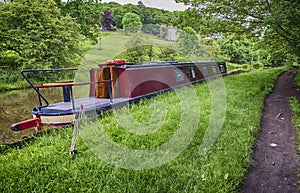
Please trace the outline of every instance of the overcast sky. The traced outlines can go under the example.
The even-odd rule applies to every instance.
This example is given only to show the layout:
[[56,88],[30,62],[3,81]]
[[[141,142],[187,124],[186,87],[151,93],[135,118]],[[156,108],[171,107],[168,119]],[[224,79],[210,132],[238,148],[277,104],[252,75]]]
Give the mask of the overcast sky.
[[[141,0],[145,6],[150,7],[154,7],[156,8],[170,10],[170,11],[179,10],[181,11],[185,9],[186,7],[182,4],[176,3],[175,0]],[[113,1],[118,3],[121,4],[126,4],[130,3],[133,4],[137,4],[140,0],[107,0],[102,0],[102,2],[109,2]]]

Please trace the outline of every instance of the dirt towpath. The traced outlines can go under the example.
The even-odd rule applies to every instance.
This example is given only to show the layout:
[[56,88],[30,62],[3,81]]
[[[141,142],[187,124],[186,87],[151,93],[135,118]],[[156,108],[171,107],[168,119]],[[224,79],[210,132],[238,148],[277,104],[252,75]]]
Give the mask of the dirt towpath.
[[264,110],[261,122],[261,126],[259,135],[257,139],[253,154],[252,163],[248,169],[248,173],[242,187],[241,192],[246,193],[295,193],[300,192],[297,188],[299,161],[296,151],[296,147],[295,143],[296,139],[296,132],[292,122],[292,112],[288,103],[289,98],[293,96],[300,100],[300,88],[295,85],[294,79],[298,69],[291,69],[281,75],[278,79],[272,93],[266,98]]

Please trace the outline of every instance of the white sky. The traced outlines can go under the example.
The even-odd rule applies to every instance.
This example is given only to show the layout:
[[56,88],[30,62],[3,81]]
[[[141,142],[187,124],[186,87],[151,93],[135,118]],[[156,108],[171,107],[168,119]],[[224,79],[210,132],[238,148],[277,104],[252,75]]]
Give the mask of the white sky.
[[[176,10],[182,11],[187,8],[182,4],[180,3],[176,3],[175,0],[141,0],[144,3],[144,5],[148,7],[152,7],[162,9],[173,11]],[[140,0],[107,0],[102,0],[102,2],[116,2],[120,4],[126,4],[130,3],[133,4],[137,4]]]

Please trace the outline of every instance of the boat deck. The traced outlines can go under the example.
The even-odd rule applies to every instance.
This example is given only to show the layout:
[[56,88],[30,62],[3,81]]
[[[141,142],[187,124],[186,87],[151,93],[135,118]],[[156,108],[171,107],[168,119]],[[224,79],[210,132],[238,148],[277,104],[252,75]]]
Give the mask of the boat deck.
[[[111,104],[110,99],[91,97],[85,97],[87,98],[83,98],[75,99],[74,102],[75,108],[75,112],[79,112],[81,108],[82,105],[84,109],[84,111],[91,111],[104,109],[107,110],[113,107],[123,106],[130,101],[130,98],[116,98],[112,99],[112,103]],[[51,104],[46,107],[40,108],[38,112],[37,112],[33,114],[46,115],[57,115],[68,114],[72,114],[73,112],[72,102],[61,102],[57,103]]]

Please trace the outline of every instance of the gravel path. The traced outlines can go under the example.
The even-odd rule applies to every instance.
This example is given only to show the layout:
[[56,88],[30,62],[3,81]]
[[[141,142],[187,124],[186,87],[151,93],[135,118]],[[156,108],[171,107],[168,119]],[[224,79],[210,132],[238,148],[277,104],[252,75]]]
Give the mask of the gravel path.
[[248,173],[242,187],[242,192],[247,193],[293,193],[300,192],[298,189],[297,191],[299,160],[296,151],[296,147],[295,143],[296,139],[296,132],[292,122],[292,112],[288,103],[289,98],[293,96],[296,97],[300,100],[300,91],[298,86],[297,88],[294,81],[297,71],[296,69],[291,69],[280,76],[277,81],[273,92],[266,98],[264,110],[261,122],[261,126],[259,135],[257,139],[253,154],[252,163],[248,169]]

